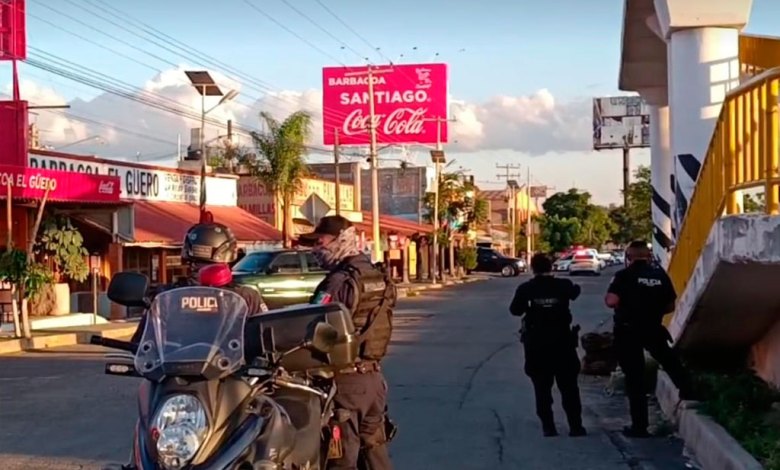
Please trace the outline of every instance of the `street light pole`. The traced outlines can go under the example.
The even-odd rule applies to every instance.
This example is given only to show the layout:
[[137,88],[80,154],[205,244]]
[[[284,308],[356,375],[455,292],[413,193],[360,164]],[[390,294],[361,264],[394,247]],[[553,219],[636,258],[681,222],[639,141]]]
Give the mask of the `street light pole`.
[[[437,158],[434,163],[435,169],[434,200],[433,223],[433,247],[432,264],[433,268],[431,272],[432,278],[432,283],[436,284],[437,280],[438,258],[439,216],[439,192],[440,186],[441,160]],[[436,151],[442,151],[441,134],[441,119],[437,117],[437,132]]]
[[526,226],[526,266],[530,267],[531,263],[531,255],[532,245],[531,241],[533,236],[532,232],[531,211],[530,213],[531,185],[530,168],[528,165],[527,170],[527,177],[526,188],[527,192],[526,203],[526,219],[527,217]]
[[380,234],[379,213],[378,174],[376,125],[375,120],[375,106],[373,76],[372,66],[369,65],[367,74],[369,91],[370,147],[369,151],[370,155],[371,181],[372,215],[372,227],[374,251],[374,262],[383,262],[383,254],[381,245]]

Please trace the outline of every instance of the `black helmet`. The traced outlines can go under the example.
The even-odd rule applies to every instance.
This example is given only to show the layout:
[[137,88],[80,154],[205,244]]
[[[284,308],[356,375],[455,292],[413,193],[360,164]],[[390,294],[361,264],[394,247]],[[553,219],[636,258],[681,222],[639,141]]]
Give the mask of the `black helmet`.
[[236,257],[237,245],[236,239],[232,232],[227,226],[217,223],[200,223],[191,227],[185,236],[182,251],[182,262],[210,263],[230,263],[234,261]]

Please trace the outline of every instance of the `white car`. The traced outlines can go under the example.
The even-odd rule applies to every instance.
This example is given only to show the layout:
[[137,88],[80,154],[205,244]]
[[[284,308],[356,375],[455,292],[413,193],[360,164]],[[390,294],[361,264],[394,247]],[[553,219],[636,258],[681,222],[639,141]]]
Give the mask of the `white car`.
[[560,258],[553,263],[553,272],[565,272],[569,270],[569,266],[572,260],[573,254],[568,255]]
[[600,275],[603,268],[603,261],[599,259],[598,254],[591,252],[576,252],[573,257],[568,269],[570,275],[589,273],[593,275]]

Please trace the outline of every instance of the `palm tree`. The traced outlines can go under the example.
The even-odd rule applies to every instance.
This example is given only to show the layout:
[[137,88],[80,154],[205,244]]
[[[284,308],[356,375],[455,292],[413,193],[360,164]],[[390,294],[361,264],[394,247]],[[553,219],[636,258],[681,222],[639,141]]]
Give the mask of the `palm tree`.
[[259,161],[254,165],[253,173],[269,192],[273,193],[275,198],[281,198],[283,217],[282,233],[285,247],[290,248],[292,236],[292,217],[291,204],[294,196],[308,172],[304,156],[306,149],[305,145],[311,134],[311,117],[307,112],[298,111],[290,114],[287,118],[280,122],[266,112],[261,112],[260,116],[266,127],[266,133],[252,132],[252,136],[259,155]]

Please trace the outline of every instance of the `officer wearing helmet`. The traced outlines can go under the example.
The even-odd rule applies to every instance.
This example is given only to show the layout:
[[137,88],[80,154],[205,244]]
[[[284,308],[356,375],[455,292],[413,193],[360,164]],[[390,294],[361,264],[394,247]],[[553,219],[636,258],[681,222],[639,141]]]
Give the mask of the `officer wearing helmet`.
[[380,363],[387,351],[392,332],[392,312],[397,296],[395,287],[387,272],[377,265],[372,264],[371,259],[359,250],[355,229],[349,220],[340,216],[327,216],[322,218],[313,232],[299,237],[301,244],[313,246],[313,253],[321,265],[330,271],[315,290],[311,303],[341,302],[350,310],[360,340],[359,361],[356,366],[337,371],[335,378],[337,393],[334,399],[336,408],[345,412],[348,421],[342,427],[343,457],[329,461],[328,469],[357,469],[360,463],[374,470],[387,470],[392,468],[387,446],[395,431],[394,425],[386,416],[387,386],[382,373]]
[[[188,276],[179,279],[172,284],[161,286],[152,296],[163,291],[175,288],[199,285],[198,280],[198,271],[205,266],[221,263],[230,264],[235,260],[237,252],[237,241],[231,230],[223,224],[212,222],[194,224],[184,236],[181,259],[189,268]],[[261,295],[254,289],[244,286],[230,284],[223,287],[240,295],[246,301],[250,315],[267,312],[268,308]],[[144,329],[146,317],[144,315],[132,339],[133,342],[139,342]]]

